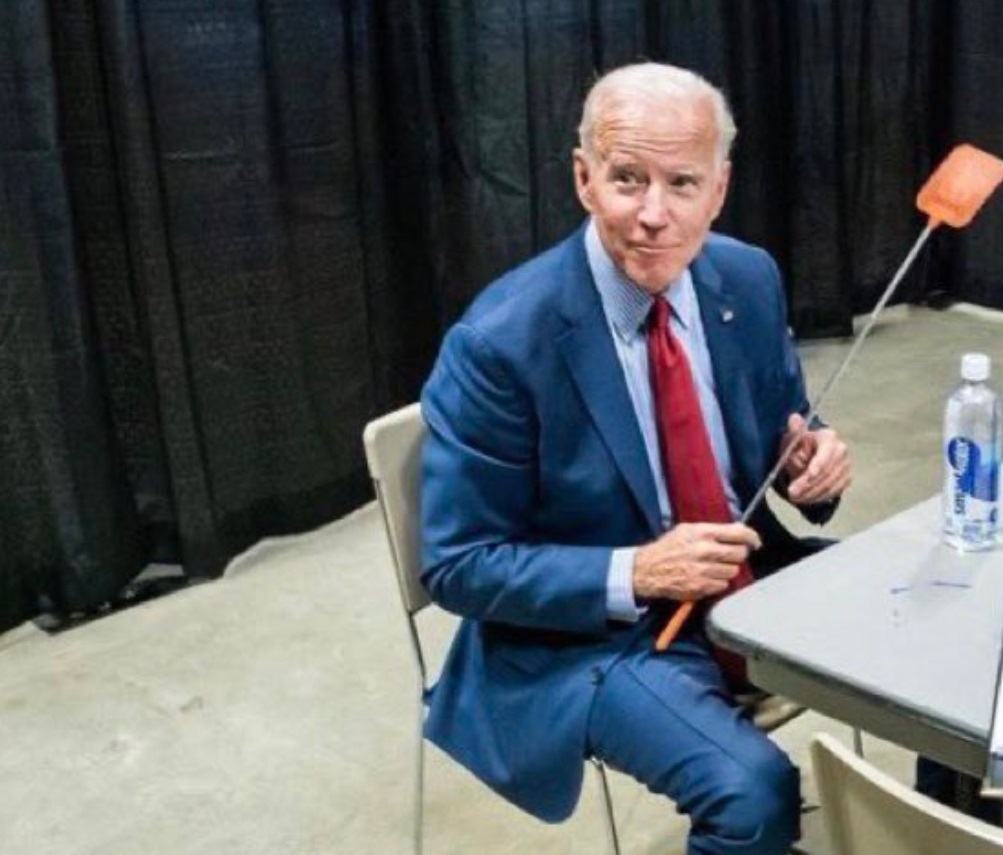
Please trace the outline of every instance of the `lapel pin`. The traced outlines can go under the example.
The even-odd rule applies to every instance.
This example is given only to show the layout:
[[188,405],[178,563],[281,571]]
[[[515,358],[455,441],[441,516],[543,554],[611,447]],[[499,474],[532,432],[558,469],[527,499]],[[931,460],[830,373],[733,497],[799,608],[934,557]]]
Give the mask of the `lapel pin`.
[[730,323],[734,318],[734,312],[730,309],[725,309],[721,311],[721,318],[722,322],[726,323]]

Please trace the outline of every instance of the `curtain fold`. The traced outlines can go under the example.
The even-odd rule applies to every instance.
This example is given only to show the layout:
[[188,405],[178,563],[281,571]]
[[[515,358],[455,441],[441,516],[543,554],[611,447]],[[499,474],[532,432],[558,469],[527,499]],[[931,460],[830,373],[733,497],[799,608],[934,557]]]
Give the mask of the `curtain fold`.
[[[85,284],[88,243],[78,226],[74,183],[101,159],[102,152],[88,134],[92,105],[83,95],[69,103],[56,96],[65,80],[58,70],[90,22],[84,13],[59,20],[40,4],[17,4],[0,18],[0,159],[0,441],[0,627],[6,627],[42,610],[102,603],[133,575],[145,548],[123,461],[122,442],[109,411],[107,391],[117,369],[128,373],[128,365],[108,367]],[[84,57],[69,93],[96,69]]]
[[[719,228],[773,251],[786,275],[793,325],[800,336],[848,334],[853,314],[869,309],[923,226],[913,198],[934,165],[960,140],[1003,155],[1003,106],[991,95],[1003,86],[1003,11],[995,0],[914,0],[896,5],[859,0],[338,0],[4,0],[0,6],[0,630],[48,609],[67,613],[101,607],[150,561],[179,563],[189,577],[216,577],[233,555],[263,536],[301,531],[335,518],[370,498],[359,437],[368,418],[416,398],[445,328],[490,279],[559,239],[582,221],[569,165],[581,103],[589,85],[603,70],[645,58],[690,66],[726,90],[739,123],[731,192]],[[923,300],[931,291],[1003,309],[1003,262],[992,240],[1003,224],[1003,207],[995,199],[966,232],[940,231],[903,287],[902,299]]]

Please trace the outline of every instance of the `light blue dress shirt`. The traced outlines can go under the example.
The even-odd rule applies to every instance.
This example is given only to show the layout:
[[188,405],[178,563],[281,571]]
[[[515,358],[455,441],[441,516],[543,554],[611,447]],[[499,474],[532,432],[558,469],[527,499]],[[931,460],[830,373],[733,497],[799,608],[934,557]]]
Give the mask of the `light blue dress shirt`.
[[[603,246],[593,220],[586,229],[585,246],[588,260],[625,378],[656,487],[663,530],[669,530],[673,521],[661,460],[650,380],[645,325],[654,298],[633,283],[615,264]],[[668,286],[662,296],[671,305],[670,322],[672,330],[687,354],[697,389],[701,409],[732,515],[740,517],[740,505],[732,485],[732,465],[696,293],[689,270],[685,270],[680,277]],[[607,585],[607,611],[611,619],[635,622],[644,611],[637,607],[633,594],[633,566],[636,547],[614,549],[611,559]]]

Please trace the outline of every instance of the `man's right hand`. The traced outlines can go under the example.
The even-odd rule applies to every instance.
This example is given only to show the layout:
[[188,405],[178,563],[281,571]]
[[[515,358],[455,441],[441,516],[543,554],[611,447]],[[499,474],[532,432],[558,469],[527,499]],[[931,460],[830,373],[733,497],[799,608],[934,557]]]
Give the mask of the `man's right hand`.
[[747,560],[750,551],[762,547],[759,535],[745,524],[736,523],[679,523],[657,540],[638,548],[635,554],[633,580],[635,599],[649,599],[696,600],[723,593],[743,562]]

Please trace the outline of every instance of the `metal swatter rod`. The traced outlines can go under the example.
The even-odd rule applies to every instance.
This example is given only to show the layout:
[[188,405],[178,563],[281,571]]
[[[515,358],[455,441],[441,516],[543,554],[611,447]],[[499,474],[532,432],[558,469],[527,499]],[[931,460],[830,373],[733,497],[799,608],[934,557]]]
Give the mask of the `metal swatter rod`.
[[915,260],[918,254],[938,223],[931,219],[920,235],[876,305],[867,322],[856,338],[852,346],[843,360],[827,381],[810,407],[805,420],[805,426],[787,446],[755,494],[739,520],[743,523],[747,523],[799,443],[800,437],[807,432],[828,394],[845,372],[904,276]]

